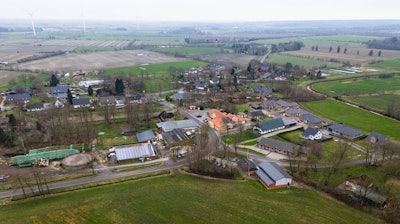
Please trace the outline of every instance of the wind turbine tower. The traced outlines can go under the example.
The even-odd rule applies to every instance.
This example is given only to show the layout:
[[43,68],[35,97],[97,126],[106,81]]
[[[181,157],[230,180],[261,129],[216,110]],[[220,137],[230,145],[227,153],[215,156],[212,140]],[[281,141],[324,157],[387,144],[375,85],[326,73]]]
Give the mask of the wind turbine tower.
[[82,20],[83,32],[84,36],[86,32],[86,25],[85,18],[82,12],[81,16]]
[[33,35],[36,36],[36,32],[34,23],[33,18],[33,13],[29,13],[30,18],[32,27]]

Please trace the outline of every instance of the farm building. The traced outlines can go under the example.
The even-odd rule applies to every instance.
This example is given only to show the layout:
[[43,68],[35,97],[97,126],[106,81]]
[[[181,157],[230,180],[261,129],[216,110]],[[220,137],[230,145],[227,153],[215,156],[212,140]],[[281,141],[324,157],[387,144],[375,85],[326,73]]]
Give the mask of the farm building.
[[197,129],[199,125],[193,120],[192,119],[188,119],[186,120],[180,120],[161,122],[156,124],[158,128],[162,130],[163,132],[167,132],[171,131],[175,129],[183,129],[186,131],[193,132]]
[[309,114],[311,113],[307,111],[302,109],[289,109],[285,111],[285,115],[289,117],[300,117],[302,115]]
[[227,130],[225,129],[229,128],[233,127],[233,124],[244,124],[245,120],[242,116],[238,115],[225,113],[215,109],[208,111],[208,115],[212,118],[211,119],[208,123],[211,128],[213,128],[218,131]]
[[322,132],[319,130],[314,128],[308,127],[303,133],[301,137],[305,139],[314,140],[318,140],[322,139],[323,135],[322,137]]
[[259,133],[260,134],[264,134],[279,130],[286,128],[285,127],[285,125],[282,119],[283,118],[277,118],[271,120],[260,122],[255,125],[257,126],[253,128],[254,131]]
[[10,162],[10,166],[17,165],[20,167],[32,166],[35,161],[42,159],[53,160],[57,159],[61,159],[74,154],[78,154],[80,152],[79,151],[70,147],[69,149],[65,149],[55,150],[50,151],[46,148],[42,149],[36,149],[30,150],[28,154],[26,155],[19,155],[11,158]]
[[278,108],[283,109],[291,109],[289,108],[293,109],[298,107],[298,104],[294,102],[288,102],[283,100],[280,100],[276,101],[276,106],[277,104]]
[[174,129],[174,130],[162,133],[162,137],[167,146],[170,147],[176,145],[182,144],[184,142],[190,142],[187,140],[190,140],[189,135],[182,129]]
[[262,111],[258,110],[259,111],[252,111],[248,113],[247,114],[248,117],[252,119],[259,119],[263,117],[264,117],[264,113]]
[[257,142],[257,147],[274,152],[282,154],[288,154],[290,151],[295,150],[300,150],[305,153],[306,149],[302,148],[298,145],[269,138],[263,137],[264,138],[260,138]]
[[324,121],[312,114],[302,114],[301,116],[300,114],[300,118],[304,123],[314,126],[318,126],[322,125],[323,122]]
[[327,128],[328,130],[332,135],[339,136],[349,139],[355,139],[359,138],[363,136],[363,132],[362,131],[342,124],[331,124],[333,125],[328,125]]
[[258,169],[256,165],[251,160],[245,159],[240,159],[237,163],[239,170],[244,176],[247,176],[254,175],[257,169]]
[[141,143],[139,144],[133,144],[129,145],[115,146],[109,149],[110,155],[115,155],[117,161],[131,160],[143,158],[153,158],[157,156],[156,151],[151,143]]
[[136,134],[137,139],[139,143],[150,142],[156,139],[156,137],[153,132],[152,130],[146,130],[148,131],[141,132]]
[[262,103],[262,107],[267,110],[272,110],[276,108],[276,106],[277,106],[275,101],[273,100],[264,100]]
[[290,186],[292,183],[292,177],[286,173],[283,169],[279,167],[276,163],[272,162],[264,162],[260,164],[259,165],[259,169],[255,172],[258,177],[261,183],[268,189],[274,188],[285,187]]
[[30,104],[26,105],[26,109],[28,112],[32,112],[41,111],[45,110],[44,104],[42,103],[33,103],[35,104]]
[[29,102],[30,102],[31,98],[29,94],[25,93],[21,93],[19,94],[8,94],[5,100],[5,103],[21,104],[25,104]]

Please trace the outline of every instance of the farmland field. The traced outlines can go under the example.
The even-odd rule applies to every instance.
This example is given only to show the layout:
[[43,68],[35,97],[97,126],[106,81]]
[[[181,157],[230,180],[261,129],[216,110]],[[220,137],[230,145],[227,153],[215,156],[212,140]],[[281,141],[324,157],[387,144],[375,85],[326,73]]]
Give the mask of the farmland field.
[[353,35],[349,36],[316,36],[300,37],[292,38],[272,39],[268,39],[253,41],[253,42],[261,44],[275,44],[292,41],[301,41],[306,45],[314,45],[339,44],[343,45],[343,44],[368,42],[368,40],[374,40],[372,39],[380,40],[384,38],[380,37],[376,37],[356,36]]
[[367,111],[332,100],[324,100],[322,101],[318,101],[302,103],[301,105],[311,112],[321,116],[330,120],[333,122],[340,122],[346,125],[356,128],[361,129],[365,134],[369,134],[372,130],[398,139],[400,138],[400,122],[396,121],[390,119]]
[[159,53],[140,50],[126,50],[124,51],[116,51],[96,52],[81,54],[69,54],[57,56],[40,60],[37,60],[20,64],[17,66],[21,69],[55,71],[62,71],[67,72],[83,70],[84,71],[99,69],[119,67],[162,63],[184,61],[188,59],[178,58]]
[[373,95],[363,96],[345,97],[346,100],[354,102],[358,104],[366,106],[384,112],[391,103],[396,102],[400,102],[400,94],[383,94],[381,95]]
[[283,54],[274,54],[270,56],[267,60],[269,62],[275,63],[279,64],[284,65],[289,62],[294,65],[297,65],[302,66],[306,68],[312,68],[316,67],[317,68],[326,65],[332,67],[339,67],[339,64],[337,63],[328,62],[321,60],[303,57],[299,57],[287,55]]
[[132,223],[285,223],[381,223],[382,221],[369,214],[362,212],[326,197],[312,190],[295,188],[278,190],[267,190],[256,180],[236,181],[209,180],[178,173],[174,178],[163,176],[132,181],[87,189],[26,201],[13,202],[7,205],[2,205],[0,210],[1,220],[10,223]]
[[370,94],[395,92],[400,90],[400,76],[395,76],[391,78],[385,78],[353,79],[354,80],[349,79],[336,81],[325,82],[321,82],[313,85],[313,89],[315,90],[331,96],[344,95],[351,95]]
[[163,53],[177,54],[190,55],[207,54],[220,53],[220,48],[216,47],[206,47],[208,46],[201,47],[179,46],[174,46],[172,47],[160,47],[152,48],[152,50]]

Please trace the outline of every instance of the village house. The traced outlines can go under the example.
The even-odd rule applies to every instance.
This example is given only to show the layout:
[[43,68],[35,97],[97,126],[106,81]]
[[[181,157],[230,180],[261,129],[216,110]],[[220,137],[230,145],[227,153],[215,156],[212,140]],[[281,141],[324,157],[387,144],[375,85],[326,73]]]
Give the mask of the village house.
[[260,134],[264,134],[280,130],[286,128],[296,125],[296,121],[292,119],[286,118],[285,119],[281,118],[275,118],[277,119],[267,120],[269,121],[264,121],[257,123],[255,127],[254,126],[253,131],[258,133]]
[[367,143],[372,144],[381,144],[389,140],[389,137],[385,135],[375,132],[372,132],[367,136],[366,141]]
[[252,111],[247,113],[247,117],[251,119],[260,119],[264,117],[264,113],[262,111],[258,110],[259,111]]
[[26,105],[26,110],[29,112],[34,112],[41,111],[45,110],[44,104],[42,103],[33,103],[35,104],[30,104]]
[[293,109],[298,108],[298,104],[294,102],[289,102],[282,100],[278,100],[277,102],[276,100],[276,104],[279,110],[280,109]]
[[256,165],[253,161],[243,158],[244,159],[240,159],[237,163],[237,167],[238,165],[239,171],[243,174],[241,175],[247,176],[254,175],[255,173],[258,169]]
[[321,131],[317,129],[310,127],[309,127],[302,133],[301,137],[305,139],[312,140],[321,140],[323,136]]
[[91,103],[89,98],[74,98],[72,99],[73,105],[73,107],[76,108],[86,107],[90,107]]
[[262,107],[263,109],[271,111],[272,110],[276,109],[277,104],[276,103],[274,100],[264,100],[262,103]]
[[314,116],[316,115],[310,114],[302,114],[301,116],[300,114],[300,119],[305,123],[312,126],[317,127],[323,125],[323,120],[322,120],[318,117]]
[[98,102],[102,105],[115,105],[116,103],[116,98],[113,96],[100,96],[102,97],[98,97]]
[[23,105],[29,102],[30,102],[31,98],[29,94],[25,93],[19,93],[15,94],[8,94],[5,100],[5,104]]
[[311,113],[307,111],[302,109],[297,108],[295,109],[289,109],[285,110],[284,114],[286,115],[284,116],[291,117],[299,117],[306,114],[310,114]]
[[289,187],[292,183],[292,177],[286,173],[283,169],[273,162],[264,162],[260,164],[259,165],[259,169],[255,172],[258,177],[260,182],[268,189],[278,188],[283,187]]
[[57,84],[57,86],[51,87],[51,93],[55,99],[67,99],[67,93],[69,88],[68,84]]

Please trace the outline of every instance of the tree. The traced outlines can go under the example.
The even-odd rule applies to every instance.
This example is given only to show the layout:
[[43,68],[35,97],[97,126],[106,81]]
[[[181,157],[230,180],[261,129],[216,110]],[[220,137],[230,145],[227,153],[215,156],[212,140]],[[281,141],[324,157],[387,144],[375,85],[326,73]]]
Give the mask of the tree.
[[122,79],[117,78],[115,81],[115,92],[118,94],[116,95],[120,95],[123,94],[125,87]]
[[369,56],[373,56],[374,53],[372,49],[371,49],[368,54]]
[[71,105],[73,104],[73,100],[71,99],[73,99],[72,94],[69,88],[67,91],[67,100],[70,105]]
[[380,49],[378,52],[378,57],[381,57],[382,53],[382,51]]
[[233,84],[235,86],[239,85],[238,84],[238,80],[236,75],[234,75]]
[[340,53],[341,49],[340,44],[337,48],[337,53]]
[[331,45],[329,48],[329,53],[331,53],[333,48],[332,47]]
[[53,74],[52,76],[51,74],[50,80],[50,84],[49,82],[50,86],[50,87],[54,87],[58,85],[56,84],[59,84],[59,81],[57,77],[55,77],[57,76]]
[[315,51],[318,51],[319,50],[319,46],[318,45],[315,47]]
[[343,53],[346,54],[347,52],[347,48],[345,48]]
[[93,95],[93,91],[92,86],[89,86],[87,92],[88,90],[88,95],[91,96]]
[[251,72],[252,70],[252,66],[250,62],[247,68],[247,72]]
[[230,74],[233,75],[235,74],[235,70],[236,69],[232,68]]

